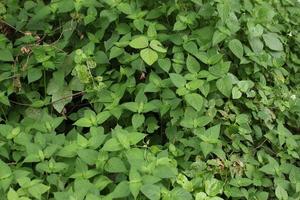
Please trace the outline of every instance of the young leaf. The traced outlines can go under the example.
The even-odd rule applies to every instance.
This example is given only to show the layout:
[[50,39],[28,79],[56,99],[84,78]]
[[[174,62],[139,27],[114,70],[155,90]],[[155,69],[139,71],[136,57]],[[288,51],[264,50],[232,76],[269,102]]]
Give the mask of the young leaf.
[[193,57],[194,56],[188,55],[186,62],[187,68],[190,71],[188,72],[194,73],[198,73],[200,70],[200,66],[199,62]]
[[110,158],[107,162],[105,166],[105,170],[108,172],[113,173],[123,173],[127,171],[126,167],[123,161],[118,157],[114,157]]
[[240,59],[242,59],[244,51],[243,52],[243,47],[242,43],[238,40],[236,39],[234,39],[230,41],[228,45],[230,50],[231,50],[234,55]]
[[268,47],[272,50],[277,51],[281,51],[283,50],[283,46],[277,35],[273,33],[266,33],[268,34],[263,34],[263,38],[266,45]]
[[235,86],[234,88],[233,86],[232,93],[232,97],[233,99],[237,99],[241,98],[242,94],[239,89],[239,88]]
[[148,48],[141,50],[140,54],[141,58],[145,61],[146,64],[151,65],[155,63],[158,59],[158,54],[156,52],[149,48]]
[[203,97],[200,95],[196,93],[193,93],[185,95],[185,99],[187,103],[188,104],[198,111],[200,111],[202,109],[203,105]]
[[73,124],[79,127],[89,127],[93,126],[93,125],[90,119],[88,118],[82,118],[78,120]]
[[151,200],[159,200],[160,198],[160,187],[156,185],[148,184],[147,185],[143,185],[141,188],[141,192],[148,198]]
[[129,44],[132,48],[138,49],[142,49],[148,47],[148,42],[149,44],[148,38],[145,36],[140,36],[132,40]]
[[230,97],[231,95],[231,93],[233,85],[231,80],[229,76],[225,76],[217,80],[216,84],[217,88],[221,93],[227,97]]
[[143,125],[143,124],[145,120],[145,118],[143,114],[134,114],[132,118],[132,124],[135,129],[136,129]]
[[165,58],[163,59],[159,59],[158,62],[159,67],[164,70],[164,71],[168,73],[171,67],[171,62],[169,58]]
[[278,199],[281,200],[288,200],[289,198],[287,191],[279,185],[278,185],[275,190],[275,194]]
[[12,174],[12,172],[9,166],[4,162],[0,159],[0,180],[3,179],[10,177]]
[[186,83],[186,81],[184,77],[182,75],[174,73],[170,73],[169,75],[172,82],[177,88],[184,87]]
[[14,61],[14,59],[10,50],[6,49],[0,49],[0,61]]
[[150,47],[154,50],[158,52],[164,53],[168,52],[167,51],[163,46],[158,40],[152,40],[150,43]]
[[143,184],[142,183],[142,179],[139,172],[135,169],[131,169],[129,173],[129,180],[130,180],[129,184],[129,188],[135,200],[136,198],[137,200],[138,193],[139,195],[140,188],[141,188]]

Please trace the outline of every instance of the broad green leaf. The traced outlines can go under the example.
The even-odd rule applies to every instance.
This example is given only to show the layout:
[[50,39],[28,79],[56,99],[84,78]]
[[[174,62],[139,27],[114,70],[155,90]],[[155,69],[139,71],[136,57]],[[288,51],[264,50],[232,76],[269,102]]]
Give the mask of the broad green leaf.
[[0,159],[0,180],[3,179],[10,177],[12,174],[12,172],[9,166],[4,162]]
[[8,61],[6,62],[10,61],[14,61],[13,55],[12,54],[10,50],[6,49],[0,49],[0,61]]
[[137,144],[139,142],[146,136],[145,134],[138,132],[132,132],[128,133],[128,136],[127,136],[129,140],[131,145]]
[[233,99],[237,99],[241,98],[242,94],[238,87],[234,86],[236,87],[233,87],[232,92],[232,97]]
[[105,151],[118,151],[122,149],[123,149],[123,148],[119,141],[115,138],[112,138],[107,141],[106,142],[103,147],[102,150]]
[[96,164],[95,163],[97,159],[98,153],[98,152],[94,150],[88,149],[82,149],[77,152],[79,157],[86,163],[90,165]]
[[132,118],[132,124],[135,129],[136,129],[143,125],[143,124],[145,120],[145,118],[143,114],[134,114]]
[[220,181],[214,178],[211,178],[213,179],[207,180],[204,182],[205,188],[205,192],[210,196],[215,196],[221,193],[222,193],[223,189],[223,183]]
[[217,88],[221,93],[227,97],[230,97],[231,95],[233,85],[231,80],[229,76],[225,76],[217,80],[216,84]]
[[224,40],[225,40],[225,39],[227,36],[225,33],[221,32],[218,30],[213,34],[212,43],[213,47],[214,46],[218,44]]
[[196,43],[192,41],[190,41],[186,43],[185,42],[183,46],[184,50],[185,50],[189,53],[193,55],[197,54],[198,52],[198,48]]
[[31,83],[38,80],[42,77],[42,72],[40,68],[30,68],[32,69],[28,70],[28,77],[27,75],[28,79],[28,83]]
[[278,185],[275,190],[276,197],[280,200],[288,200],[289,198],[287,191],[279,185]]
[[215,76],[221,77],[222,76],[228,72],[230,68],[231,62],[228,62],[230,61],[225,62],[222,61],[210,67],[209,68],[209,72]]
[[200,146],[204,156],[206,157],[207,155],[213,151],[214,147],[215,146],[211,144],[206,142],[200,142]]
[[130,192],[131,192],[135,200],[136,198],[137,200],[138,193],[139,195],[140,188],[141,188],[143,184],[142,183],[142,179],[140,173],[135,169],[131,169],[129,173],[129,181],[130,179],[129,186]]
[[93,126],[93,125],[92,121],[88,118],[82,118],[78,120],[73,124],[80,127],[89,127]]
[[115,199],[124,198],[128,196],[129,196],[130,192],[129,188],[129,184],[128,181],[123,181],[121,182],[117,185],[112,193],[112,197]]
[[238,40],[236,39],[234,39],[230,41],[228,45],[230,50],[231,50],[234,55],[240,59],[243,57],[244,52],[242,43]]
[[188,68],[189,72],[194,73],[198,73],[200,70],[200,65],[198,61],[193,56],[189,55],[188,56],[186,62],[187,70]]
[[171,63],[170,59],[166,58],[162,59],[159,59],[158,62],[159,67],[164,70],[164,71],[168,73],[171,67]]
[[104,53],[106,52],[101,51],[97,51],[95,54],[95,62],[98,64],[108,64],[109,62],[109,60],[106,54]]
[[273,33],[266,33],[268,34],[263,34],[263,39],[267,47],[268,47],[272,50],[277,51],[281,51],[283,50],[283,46],[277,35]]
[[105,122],[111,115],[112,114],[108,111],[104,111],[100,112],[98,115],[97,113],[96,119],[98,124],[101,124]]
[[18,194],[14,189],[10,188],[7,194],[7,199],[10,200],[19,200],[19,195]]
[[177,174],[177,169],[171,166],[163,165],[159,165],[161,166],[158,166],[154,169],[153,174],[156,177],[163,178],[161,179],[166,178],[174,178]]
[[145,63],[149,65],[153,65],[158,59],[158,54],[156,52],[149,48],[148,48],[141,50],[140,53],[141,58],[145,61]]
[[118,157],[113,157],[111,158],[107,161],[107,162],[105,166],[105,170],[108,172],[113,173],[123,173],[127,172],[127,171],[126,167],[123,161]]
[[185,97],[184,97],[187,103],[188,104],[198,111],[200,111],[202,109],[204,101],[203,103],[203,97],[200,95],[196,93],[193,93],[185,95]]
[[184,77],[182,75],[174,73],[170,73],[169,75],[172,82],[177,88],[184,87],[186,83],[186,81]]
[[130,5],[131,4],[126,3],[122,3],[124,2],[120,3],[117,5],[117,9],[124,13],[124,14],[129,15],[132,13],[132,9]]
[[163,46],[158,40],[152,40],[150,43],[150,47],[154,50],[158,52],[164,53],[168,52],[167,51]]
[[109,60],[110,60],[119,56],[123,54],[124,53],[124,49],[122,48],[120,48],[115,46],[111,48],[109,56]]
[[[193,199],[193,195],[192,197],[191,193],[188,192],[184,189],[180,187],[175,187],[171,192],[171,199],[174,200],[191,200]],[[211,200],[213,200],[212,198]]]
[[65,87],[60,89],[52,95],[52,104],[56,111],[60,113],[62,112],[65,106],[66,105],[72,101],[72,91],[67,87]]
[[133,48],[138,49],[142,49],[148,47],[148,42],[149,44],[148,38],[145,36],[139,36],[135,38],[128,44]]
[[153,200],[159,200],[160,198],[160,187],[156,185],[147,184],[149,185],[144,185],[141,187],[141,191],[148,199]]
[[41,195],[47,192],[50,188],[50,187],[40,183],[37,184],[32,186],[28,188],[28,192],[33,196],[38,199],[41,199]]
[[122,103],[122,107],[123,107],[133,112],[137,112],[139,107],[139,104],[136,102],[128,102],[123,104]]

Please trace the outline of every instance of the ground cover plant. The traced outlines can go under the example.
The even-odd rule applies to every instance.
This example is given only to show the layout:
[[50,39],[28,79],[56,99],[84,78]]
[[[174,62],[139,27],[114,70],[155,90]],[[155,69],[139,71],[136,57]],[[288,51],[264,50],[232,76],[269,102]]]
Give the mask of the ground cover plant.
[[54,200],[146,199],[155,200],[211,200],[234,199],[265,200],[271,199],[290,200],[300,200],[300,2],[295,0],[46,0],[1,0],[0,8],[0,200],[11,200],[47,199]]

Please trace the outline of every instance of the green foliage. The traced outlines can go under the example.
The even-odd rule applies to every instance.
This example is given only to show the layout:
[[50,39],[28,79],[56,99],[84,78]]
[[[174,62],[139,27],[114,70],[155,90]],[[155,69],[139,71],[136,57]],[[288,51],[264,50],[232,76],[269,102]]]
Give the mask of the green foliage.
[[2,0],[0,6],[0,200],[17,200],[41,199],[60,200],[74,199],[81,200],[139,199],[162,200],[213,200],[232,199],[265,200],[270,199],[295,200],[300,198],[300,31],[300,0],[154,0],[56,0],[42,1]]

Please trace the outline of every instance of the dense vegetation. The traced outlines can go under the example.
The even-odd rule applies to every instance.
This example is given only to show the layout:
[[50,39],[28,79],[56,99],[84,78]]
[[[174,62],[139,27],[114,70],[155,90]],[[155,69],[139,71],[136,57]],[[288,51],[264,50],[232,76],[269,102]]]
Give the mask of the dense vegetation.
[[300,2],[296,0],[47,0],[1,0],[0,5],[0,110],[1,119],[0,130],[0,199],[17,200],[41,199],[64,200],[134,199],[167,200],[210,200],[233,199],[265,200],[269,199],[300,200]]

